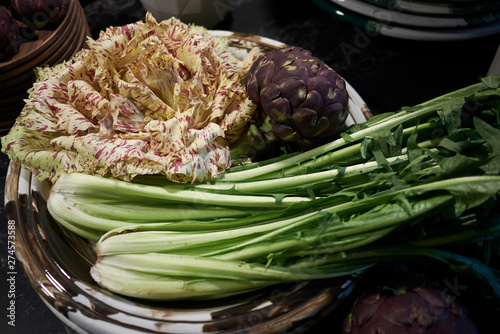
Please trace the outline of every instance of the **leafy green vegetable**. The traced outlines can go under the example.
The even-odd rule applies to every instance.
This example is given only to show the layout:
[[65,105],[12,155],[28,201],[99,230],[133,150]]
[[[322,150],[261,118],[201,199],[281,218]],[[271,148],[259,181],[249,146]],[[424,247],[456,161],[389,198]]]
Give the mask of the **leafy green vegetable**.
[[[149,299],[217,298],[289,280],[303,280],[354,274],[380,261],[395,259],[396,255],[433,257],[458,268],[460,264],[472,264],[470,268],[496,297],[500,299],[499,280],[487,266],[465,256],[448,252],[439,247],[499,237],[500,221],[492,215],[500,194],[499,133],[500,124],[493,110],[499,107],[500,96],[493,82],[500,82],[500,77],[490,77],[482,82],[419,105],[383,115],[346,129],[345,135],[323,146],[302,153],[286,155],[260,162],[228,169],[226,174],[217,180],[178,185],[156,176],[139,176],[131,182],[99,176],[74,173],[62,176],[55,183],[48,201],[49,211],[59,223],[77,234],[95,241],[98,258],[91,275],[103,286],[120,294]],[[481,108],[466,109],[472,103],[481,104]]]

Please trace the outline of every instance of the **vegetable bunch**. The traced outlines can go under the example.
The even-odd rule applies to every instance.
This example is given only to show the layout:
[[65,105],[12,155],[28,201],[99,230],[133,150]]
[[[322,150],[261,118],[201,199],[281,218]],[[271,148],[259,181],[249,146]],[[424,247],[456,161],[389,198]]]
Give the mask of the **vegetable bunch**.
[[97,260],[92,269],[93,278],[105,288],[124,295],[155,300],[193,299],[211,299],[244,292],[285,281],[309,280],[354,274],[380,261],[407,256],[426,256],[473,271],[496,297],[500,297],[500,283],[498,278],[484,263],[446,250],[446,246],[499,237],[500,219],[495,213],[500,191],[500,76],[484,78],[478,83],[415,106],[376,116],[366,122],[345,128],[340,138],[305,152],[289,154],[263,161],[230,168],[218,180],[185,184],[166,182],[164,178],[152,176],[135,177],[132,182],[75,173],[61,176],[53,186],[48,202],[48,209],[57,222],[69,230],[96,242]]

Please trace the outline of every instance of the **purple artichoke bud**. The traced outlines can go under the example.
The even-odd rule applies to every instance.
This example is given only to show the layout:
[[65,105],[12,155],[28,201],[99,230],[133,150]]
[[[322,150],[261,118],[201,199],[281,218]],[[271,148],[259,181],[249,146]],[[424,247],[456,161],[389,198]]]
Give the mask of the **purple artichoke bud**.
[[48,25],[57,23],[66,15],[70,1],[68,0],[12,0],[11,5],[12,9],[18,17],[26,19],[34,24],[38,29],[42,29]]
[[35,14],[34,21],[38,28],[41,28],[46,25],[58,23],[66,15],[70,1],[68,0],[35,0],[35,7],[38,14],[38,18]]
[[367,333],[394,333],[423,334],[427,333],[468,334],[474,334],[478,333],[476,326],[467,316],[467,310],[455,298],[437,289],[419,287],[400,292],[387,288],[374,290],[361,295],[354,304],[349,315],[345,319],[342,328],[342,333],[346,334]]
[[35,11],[35,9],[34,0],[12,0],[11,3],[11,7],[13,12],[17,17],[22,18],[26,17],[27,18],[31,20]]
[[17,23],[11,15],[7,11],[0,7],[0,53],[5,54],[3,55],[11,56],[18,53],[19,49],[19,45],[21,42],[21,35],[19,27]]
[[301,149],[308,149],[336,138],[344,128],[349,109],[348,102],[349,98],[344,79],[317,57],[313,56],[310,51],[297,47],[285,47],[267,53],[259,57],[248,70],[246,88],[250,99],[260,107],[270,119],[270,123],[276,136],[284,141],[293,142]]

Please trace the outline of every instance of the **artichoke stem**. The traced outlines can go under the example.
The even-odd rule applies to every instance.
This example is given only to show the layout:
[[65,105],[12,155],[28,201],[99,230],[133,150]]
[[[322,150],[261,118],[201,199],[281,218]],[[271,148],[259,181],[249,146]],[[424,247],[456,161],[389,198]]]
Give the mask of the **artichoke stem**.
[[232,164],[233,166],[256,161],[267,158],[271,155],[276,154],[279,144],[279,140],[274,134],[271,126],[269,122],[269,117],[266,117],[260,125],[254,123],[250,125],[247,131],[235,142],[231,145],[230,150]]

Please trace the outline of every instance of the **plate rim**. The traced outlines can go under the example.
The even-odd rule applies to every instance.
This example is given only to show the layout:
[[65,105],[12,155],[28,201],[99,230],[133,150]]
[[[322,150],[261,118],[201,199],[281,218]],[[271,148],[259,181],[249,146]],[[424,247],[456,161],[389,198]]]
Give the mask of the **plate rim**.
[[379,34],[383,36],[408,40],[435,42],[456,41],[461,41],[491,36],[500,32],[500,21],[475,27],[459,29],[454,29],[450,28],[446,29],[432,28],[406,27],[402,26],[385,24],[369,17],[351,11],[341,7],[332,0],[310,0],[318,7],[341,21],[358,27],[366,30],[373,34]]
[[[398,24],[402,26],[407,26],[415,29],[422,28],[454,28],[459,29],[470,28],[492,23],[485,19],[489,16],[499,14],[499,9],[492,13],[469,14],[467,18],[455,15],[429,15],[398,10],[389,9],[382,6],[361,0],[351,0],[347,1],[341,0],[329,0],[333,3],[345,9],[378,21],[387,21],[387,24]],[[494,22],[499,22],[497,17]]]

